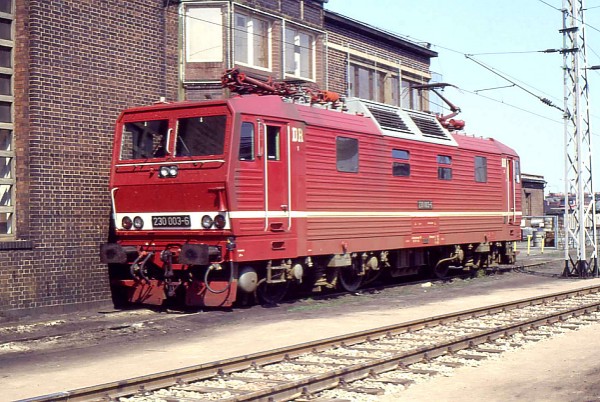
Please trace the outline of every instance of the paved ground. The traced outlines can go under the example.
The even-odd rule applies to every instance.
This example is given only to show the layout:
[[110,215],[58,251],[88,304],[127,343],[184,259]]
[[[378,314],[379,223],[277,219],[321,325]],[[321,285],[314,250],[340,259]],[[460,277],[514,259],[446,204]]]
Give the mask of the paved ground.
[[[522,254],[520,260],[529,264],[553,259],[554,263],[542,266],[531,266],[522,272],[509,273],[471,280],[458,280],[429,287],[418,284],[378,290],[357,295],[305,299],[271,308],[256,306],[250,308],[185,314],[147,310],[87,312],[65,316],[44,317],[42,321],[26,321],[0,327],[0,400],[16,400],[222,359],[312,340],[476,307],[533,296],[544,293],[599,284],[600,279],[559,279],[563,267],[562,254],[547,250],[543,256],[537,250],[528,257]],[[496,361],[488,362],[476,369],[461,369],[451,378],[437,378],[424,384],[414,386],[401,396],[403,400],[477,401],[481,400],[582,401],[595,400],[598,389],[593,381],[600,370],[600,326],[537,344],[526,350],[510,353]],[[28,342],[9,342],[25,337],[31,338]]]

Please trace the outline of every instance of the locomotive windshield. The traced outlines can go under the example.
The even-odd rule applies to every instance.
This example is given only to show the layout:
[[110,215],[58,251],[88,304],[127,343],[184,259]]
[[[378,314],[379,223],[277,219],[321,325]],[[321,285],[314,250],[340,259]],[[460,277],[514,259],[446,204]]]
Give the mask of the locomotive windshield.
[[165,157],[165,145],[168,129],[168,120],[155,120],[153,121],[147,121],[127,123],[124,125],[121,144],[120,160],[141,159]]
[[[174,157],[222,155],[224,153],[225,129],[227,118],[224,114],[210,116],[178,118],[177,123],[177,129],[175,150]],[[169,120],[154,120],[125,123],[123,127],[120,155],[121,160],[162,158],[174,152],[170,149],[166,149],[166,143],[169,139]]]
[[221,155],[224,151],[226,116],[221,115],[211,116],[183,118],[178,119],[178,125],[176,145],[175,156],[198,156]]

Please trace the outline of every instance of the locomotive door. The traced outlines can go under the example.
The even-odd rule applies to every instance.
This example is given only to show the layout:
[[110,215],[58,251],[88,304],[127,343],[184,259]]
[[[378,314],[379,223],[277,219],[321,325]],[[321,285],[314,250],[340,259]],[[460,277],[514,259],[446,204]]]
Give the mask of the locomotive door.
[[263,142],[265,150],[264,157],[265,209],[266,207],[265,227],[265,231],[276,232],[282,232],[290,230],[291,226],[290,205],[290,186],[289,165],[288,138],[283,125],[265,123],[263,131]]
[[506,195],[507,201],[507,212],[509,213],[508,220],[508,224],[514,224],[516,219],[516,183],[518,179],[518,161],[511,158],[506,158],[506,177],[507,191]]

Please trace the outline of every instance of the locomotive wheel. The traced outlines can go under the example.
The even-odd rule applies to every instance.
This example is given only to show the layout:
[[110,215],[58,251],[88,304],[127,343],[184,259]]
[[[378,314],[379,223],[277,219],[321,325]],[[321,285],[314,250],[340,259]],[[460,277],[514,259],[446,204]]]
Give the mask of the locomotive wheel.
[[279,303],[283,300],[287,293],[289,286],[289,282],[287,281],[279,283],[267,283],[264,278],[258,282],[255,294],[256,294],[257,302],[264,305],[275,305]]
[[348,292],[354,292],[358,290],[362,284],[363,279],[364,275],[360,275],[361,272],[353,265],[349,266],[340,268],[338,274],[339,282],[342,288],[343,289]]

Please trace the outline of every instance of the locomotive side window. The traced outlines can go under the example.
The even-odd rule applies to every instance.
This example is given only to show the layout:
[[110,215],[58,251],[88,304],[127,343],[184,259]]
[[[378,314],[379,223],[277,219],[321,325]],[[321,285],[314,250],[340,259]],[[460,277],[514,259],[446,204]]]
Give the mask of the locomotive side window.
[[198,156],[221,155],[224,151],[226,116],[211,116],[184,118],[178,119],[178,128],[176,146],[176,156]]
[[[410,176],[410,164],[407,162],[395,162],[394,160],[392,170],[393,176],[407,177]],[[395,159],[404,160],[408,161],[410,158],[410,153],[406,150],[392,149],[392,157]]]
[[[452,178],[452,168],[450,167],[442,166],[438,166],[438,179],[443,180],[451,180]],[[438,154],[437,159],[438,164],[443,165],[451,165],[452,161],[452,157],[451,156],[443,155],[439,155]]]
[[280,135],[280,131],[279,127],[267,126],[267,135],[266,152],[268,160],[280,160],[280,141],[279,139]]
[[344,137],[336,137],[336,152],[337,170],[340,172],[349,172],[354,173],[358,172],[359,162],[359,147],[357,139]]
[[254,161],[254,124],[249,122],[243,122],[241,128],[240,141],[239,156],[239,160],[244,161]]
[[516,183],[520,183],[520,162],[519,160],[515,160],[514,163],[514,172],[515,176],[514,180]]
[[452,161],[452,157],[451,156],[443,155],[438,155],[437,158],[437,162],[440,164],[444,164],[451,165]]
[[168,120],[156,120],[154,121],[133,122],[124,124],[122,135],[120,159],[123,160],[157,158],[166,156],[165,144],[168,128]]
[[487,158],[485,157],[475,156],[475,181],[478,182],[487,182]]

